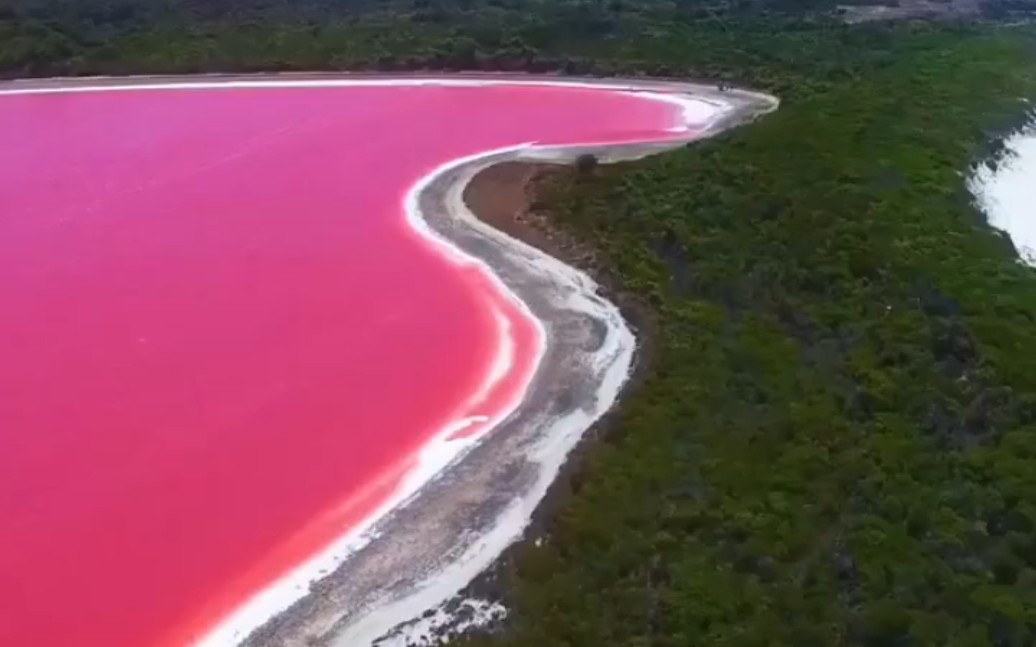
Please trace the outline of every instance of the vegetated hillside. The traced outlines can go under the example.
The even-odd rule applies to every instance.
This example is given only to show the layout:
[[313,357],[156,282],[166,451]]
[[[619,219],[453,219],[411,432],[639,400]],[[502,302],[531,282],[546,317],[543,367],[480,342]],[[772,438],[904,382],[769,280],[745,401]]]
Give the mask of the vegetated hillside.
[[971,205],[963,175],[972,162],[997,154],[996,139],[1021,124],[1036,90],[1036,35],[1032,28],[951,23],[843,25],[824,14],[826,3],[796,8],[783,3],[525,2],[521,0],[390,3],[154,3],[43,3],[1,12],[0,65],[11,74],[330,68],[338,67],[548,69],[718,77],[778,92],[785,101],[780,111],[749,127],[673,154],[554,185],[543,201],[557,222],[600,250],[600,268],[652,308],[657,329],[647,380],[624,401],[618,421],[572,479],[542,543],[522,546],[503,571],[511,628],[499,636],[470,639],[478,646],[669,647],[724,645],[944,645],[1009,647],[1033,644],[1036,634],[1036,274],[1015,262],[1009,242],[991,231]]
[[893,63],[859,70],[853,78],[789,104],[757,124],[680,152],[556,186],[546,203],[557,220],[604,252],[599,264],[653,306],[658,322],[651,376],[625,403],[615,430],[574,480],[544,542],[524,546],[506,569],[513,630],[472,644],[514,647],[813,645],[955,645],[1008,647],[1034,644],[1036,606],[1036,271],[1016,263],[1009,242],[985,226],[965,191],[961,173],[986,147],[989,135],[1016,125],[1036,87],[1033,34],[917,26],[889,32]]

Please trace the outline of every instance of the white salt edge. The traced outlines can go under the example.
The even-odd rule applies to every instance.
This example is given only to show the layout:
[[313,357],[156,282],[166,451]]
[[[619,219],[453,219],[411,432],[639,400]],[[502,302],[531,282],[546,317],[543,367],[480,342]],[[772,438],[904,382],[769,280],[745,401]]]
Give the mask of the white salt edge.
[[458,608],[465,607],[466,618],[457,622],[456,617],[441,607],[428,616],[422,616],[400,631],[377,641],[373,647],[411,647],[412,645],[423,646],[438,644],[438,633],[444,629],[448,630],[454,635],[460,635],[469,629],[486,626],[490,623],[504,619],[507,615],[507,609],[499,603],[475,598],[469,598],[459,603]]

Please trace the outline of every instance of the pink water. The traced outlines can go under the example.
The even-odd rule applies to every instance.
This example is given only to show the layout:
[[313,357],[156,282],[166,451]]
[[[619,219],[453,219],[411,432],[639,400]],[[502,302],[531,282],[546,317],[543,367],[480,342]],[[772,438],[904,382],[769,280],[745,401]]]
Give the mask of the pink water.
[[[674,106],[605,90],[552,87],[349,87],[122,91],[67,94],[0,95],[0,644],[22,647],[181,647],[292,566],[349,529],[389,496],[423,444],[457,415],[491,414],[516,396],[530,373],[538,341],[535,326],[474,267],[460,267],[406,224],[402,203],[413,182],[450,159],[523,142],[560,144],[668,138],[680,115]],[[499,342],[493,309],[503,312],[514,328],[517,356],[507,378],[471,409],[464,404],[485,378]]]

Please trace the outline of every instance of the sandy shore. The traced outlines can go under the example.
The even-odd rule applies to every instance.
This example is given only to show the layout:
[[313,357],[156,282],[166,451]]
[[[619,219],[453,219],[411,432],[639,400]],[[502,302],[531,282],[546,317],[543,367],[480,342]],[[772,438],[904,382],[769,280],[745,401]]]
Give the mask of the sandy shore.
[[[484,260],[547,328],[546,358],[518,410],[475,447],[380,524],[379,539],[358,552],[329,577],[314,585],[312,594],[246,640],[248,647],[407,645],[429,627],[420,627],[412,634],[405,626],[386,639],[385,633],[454,597],[522,534],[567,456],[586,431],[613,405],[629,375],[635,347],[633,334],[617,307],[603,298],[597,285],[588,275],[511,236],[519,235],[549,248],[534,229],[508,228],[510,235],[481,222],[464,201],[465,189],[483,170],[514,162],[569,163],[583,153],[594,153],[603,163],[635,159],[720,133],[775,109],[778,103],[769,96],[735,90],[719,93],[714,87],[675,83],[580,80],[588,82],[681,93],[725,106],[706,127],[686,140],[664,144],[635,144],[605,147],[521,148],[466,161],[439,173],[421,194],[419,207],[424,220],[436,232],[472,256]],[[524,184],[519,170],[515,184],[505,180],[496,187],[511,192],[499,196],[492,222],[501,224],[512,207],[517,207]]]
[[[613,406],[629,376],[636,345],[634,335],[617,306],[605,299],[589,275],[478,219],[463,198],[473,178],[494,165],[517,162],[568,163],[586,152],[607,163],[635,159],[723,132],[777,108],[777,101],[768,95],[688,83],[473,74],[448,77],[448,82],[480,82],[589,84],[643,93],[662,92],[692,100],[685,109],[712,105],[713,113],[682,139],[666,143],[554,148],[522,146],[448,163],[421,181],[411,195],[410,212],[434,235],[487,266],[543,327],[546,348],[534,379],[518,405],[504,421],[376,523],[368,541],[310,587],[307,594],[240,642],[249,647],[359,647],[408,644],[405,631],[380,641],[385,634],[453,598],[521,536],[569,453],[588,429]],[[400,83],[400,77],[356,75],[289,75],[238,77],[217,76],[168,78],[43,80],[4,84],[3,91],[137,86],[223,82],[236,85],[295,80],[333,84],[336,79],[377,83]],[[406,82],[435,83],[436,77],[409,76]],[[501,196],[501,203],[514,204],[521,196]]]

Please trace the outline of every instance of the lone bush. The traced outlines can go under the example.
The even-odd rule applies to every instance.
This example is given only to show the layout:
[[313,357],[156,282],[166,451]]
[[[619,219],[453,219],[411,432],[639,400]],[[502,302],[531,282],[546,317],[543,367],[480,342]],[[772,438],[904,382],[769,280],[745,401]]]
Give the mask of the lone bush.
[[575,163],[575,167],[580,174],[590,174],[597,168],[599,161],[597,157],[592,154],[586,153],[577,157]]

